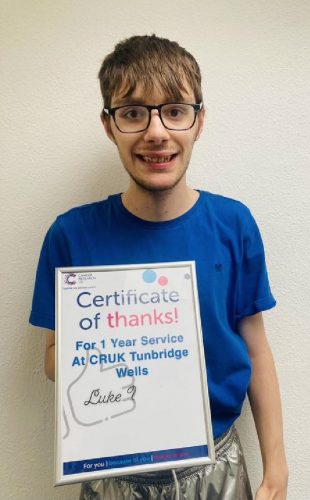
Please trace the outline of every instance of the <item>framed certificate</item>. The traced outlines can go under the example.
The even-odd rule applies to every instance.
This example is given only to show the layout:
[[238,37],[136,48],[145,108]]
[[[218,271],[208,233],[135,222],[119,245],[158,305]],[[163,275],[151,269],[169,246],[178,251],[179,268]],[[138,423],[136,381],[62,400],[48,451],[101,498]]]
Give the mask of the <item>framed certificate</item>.
[[195,262],[183,262],[116,266],[60,268],[56,270],[56,403],[55,484],[58,485],[113,476],[213,463],[215,459],[196,280]]

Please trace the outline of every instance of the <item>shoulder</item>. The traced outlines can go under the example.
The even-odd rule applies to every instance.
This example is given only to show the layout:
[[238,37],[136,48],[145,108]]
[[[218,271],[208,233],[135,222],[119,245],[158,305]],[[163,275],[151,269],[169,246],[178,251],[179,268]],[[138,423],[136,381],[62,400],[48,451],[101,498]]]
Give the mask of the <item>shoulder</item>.
[[201,191],[201,195],[203,196],[204,205],[212,218],[220,224],[224,224],[232,227],[241,229],[250,226],[255,222],[250,210],[245,204],[238,200],[221,195],[205,191]]
[[57,216],[54,225],[61,230],[67,230],[71,228],[75,228],[80,225],[84,225],[91,226],[96,225],[96,222],[98,219],[103,220],[106,218],[115,200],[119,195],[115,194],[107,197],[107,198],[100,201],[90,203],[74,207],[67,211]]

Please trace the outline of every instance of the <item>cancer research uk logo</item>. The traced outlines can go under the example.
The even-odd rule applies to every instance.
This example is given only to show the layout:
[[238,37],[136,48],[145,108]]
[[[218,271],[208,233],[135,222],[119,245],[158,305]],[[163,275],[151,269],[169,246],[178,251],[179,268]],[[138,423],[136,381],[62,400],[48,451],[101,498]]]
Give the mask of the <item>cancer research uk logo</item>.
[[71,286],[76,285],[77,281],[76,282],[76,277],[77,275],[73,273],[67,273],[69,274],[65,274],[64,279],[64,283]]
[[96,278],[93,273],[89,272],[91,273],[77,273],[79,274],[73,273],[68,273],[64,275],[64,284],[68,285],[72,287],[76,285],[80,285],[86,282],[96,280]]

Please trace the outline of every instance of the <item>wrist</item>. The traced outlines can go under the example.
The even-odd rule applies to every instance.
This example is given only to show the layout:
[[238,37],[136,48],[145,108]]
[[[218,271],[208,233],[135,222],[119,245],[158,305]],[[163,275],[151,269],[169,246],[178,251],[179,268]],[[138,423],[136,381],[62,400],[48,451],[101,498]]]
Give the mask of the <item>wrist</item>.
[[271,490],[275,488],[286,488],[288,483],[288,475],[289,477],[288,467],[285,460],[281,465],[279,462],[275,463],[273,467],[269,467],[264,471],[262,485],[266,487]]
[[264,474],[268,476],[268,474],[274,470],[283,470],[283,473],[288,471],[288,468],[286,458],[283,441],[280,443],[276,443],[271,449],[271,447],[262,454],[262,458]]

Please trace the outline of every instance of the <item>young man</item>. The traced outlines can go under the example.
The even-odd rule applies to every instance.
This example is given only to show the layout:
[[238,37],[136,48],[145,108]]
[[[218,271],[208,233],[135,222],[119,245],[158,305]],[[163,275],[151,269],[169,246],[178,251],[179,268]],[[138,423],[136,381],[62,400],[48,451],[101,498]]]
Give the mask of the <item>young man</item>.
[[[145,263],[195,260],[206,357],[213,430],[216,441],[217,462],[215,466],[177,470],[180,498],[197,499],[248,500],[252,498],[241,447],[233,424],[239,415],[247,390],[255,420],[263,462],[263,480],[255,498],[259,500],[286,500],[287,469],[283,444],[280,399],[273,359],[266,339],[261,312],[276,305],[269,287],[262,242],[258,229],[248,209],[239,202],[220,196],[192,189],[187,185],[186,174],[194,144],[201,134],[205,115],[202,99],[200,70],[194,57],[176,43],[153,36],[134,36],[118,44],[113,52],[106,57],[99,72],[104,108],[101,118],[107,135],[117,147],[121,161],[129,175],[129,186],[124,193],[110,196],[104,201],[76,208],[58,217],[47,234],[41,253],[30,321],[35,325],[54,330],[54,267]],[[161,499],[176,498],[176,489],[171,472],[109,479],[83,484],[80,499]],[[45,368],[47,376],[55,380],[54,331],[47,333]]]

